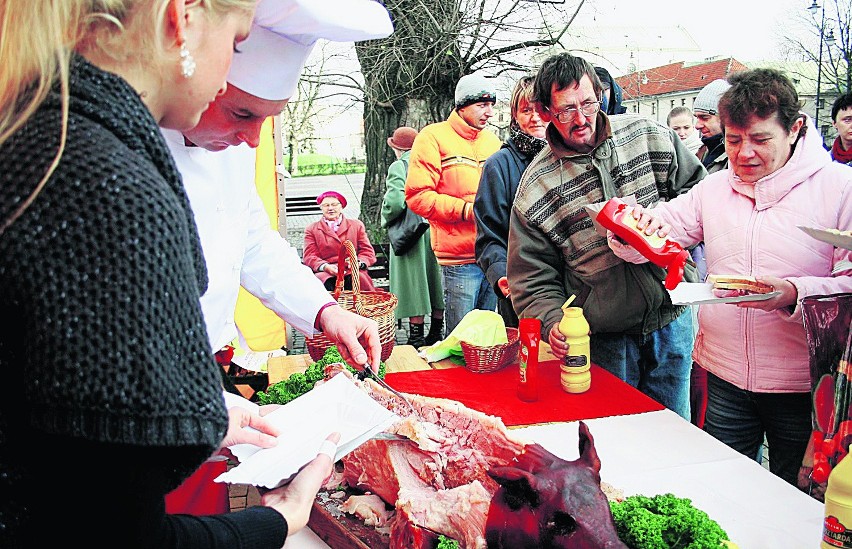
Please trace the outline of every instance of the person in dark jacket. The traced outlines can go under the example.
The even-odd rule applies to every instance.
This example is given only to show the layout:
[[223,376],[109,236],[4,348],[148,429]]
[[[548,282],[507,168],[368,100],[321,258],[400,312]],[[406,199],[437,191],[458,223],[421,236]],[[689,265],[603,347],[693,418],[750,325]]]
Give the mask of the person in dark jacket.
[[702,145],[696,154],[709,174],[724,169],[728,167],[728,160],[725,149],[723,129],[718,112],[719,100],[724,92],[732,86],[724,79],[717,79],[703,87],[694,101],[693,108],[696,120],[695,127],[701,134]]
[[621,87],[611,75],[608,70],[603,67],[597,66],[594,69],[600,80],[602,85],[601,104],[601,111],[609,115],[622,114],[626,112],[627,108],[622,105],[623,91]]
[[512,307],[506,273],[507,248],[510,212],[521,176],[533,158],[546,144],[545,135],[547,124],[542,121],[532,97],[534,76],[525,76],[518,81],[512,94],[510,106],[511,112],[510,137],[495,154],[486,161],[473,208],[477,232],[475,245],[476,259],[497,296],[497,309],[507,327],[518,327],[518,318]]
[[832,159],[836,162],[852,165],[852,92],[847,92],[836,99],[831,110],[832,123],[838,134],[833,144],[830,152]]

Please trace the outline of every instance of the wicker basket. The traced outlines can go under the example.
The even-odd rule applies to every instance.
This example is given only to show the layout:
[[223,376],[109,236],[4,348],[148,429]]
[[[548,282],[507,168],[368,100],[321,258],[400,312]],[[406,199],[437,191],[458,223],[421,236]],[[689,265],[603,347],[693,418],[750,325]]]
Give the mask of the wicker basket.
[[490,373],[501,369],[517,360],[520,346],[519,329],[506,327],[508,342],[486,347],[477,346],[464,341],[460,342],[465,361],[465,368],[476,373]]
[[[338,260],[338,271],[335,288],[332,297],[345,309],[377,322],[381,346],[381,360],[386,361],[391,354],[395,341],[396,321],[394,311],[399,300],[393,293],[379,290],[375,291],[361,291],[359,276],[359,263],[353,243],[346,239],[342,244]],[[321,333],[314,337],[305,339],[306,347],[311,358],[315,361],[321,360],[327,348],[336,344]],[[352,291],[343,291],[344,281],[345,265],[348,260],[352,274]]]

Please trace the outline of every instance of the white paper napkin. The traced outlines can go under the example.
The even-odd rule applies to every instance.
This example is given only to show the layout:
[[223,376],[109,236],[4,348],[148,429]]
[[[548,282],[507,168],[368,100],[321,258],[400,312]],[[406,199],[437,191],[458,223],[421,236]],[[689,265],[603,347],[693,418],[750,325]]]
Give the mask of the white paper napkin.
[[217,482],[248,484],[269,488],[273,488],[285,482],[316,456],[322,442],[333,432],[341,433],[335,460],[339,460],[376,434],[386,429],[401,418],[378,403],[343,374],[338,374],[333,378],[264,417],[283,431],[275,448],[263,449],[253,445],[241,444],[229,448],[241,464],[216,478]]

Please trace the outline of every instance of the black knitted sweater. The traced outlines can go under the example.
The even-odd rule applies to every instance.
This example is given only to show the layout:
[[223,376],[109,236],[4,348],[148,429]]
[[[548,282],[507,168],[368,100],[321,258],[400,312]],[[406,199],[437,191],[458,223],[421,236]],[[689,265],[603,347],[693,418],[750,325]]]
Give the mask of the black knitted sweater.
[[[183,545],[215,546],[218,539],[233,547],[251,546],[256,537],[270,535],[280,548],[287,525],[273,509],[259,508],[247,536],[230,520],[175,519],[164,514],[163,497],[216,450],[227,428],[227,415],[221,394],[221,380],[210,349],[198,300],[206,285],[206,272],[193,216],[178,173],[156,123],[131,85],[77,57],[73,62],[67,144],[55,172],[27,210],[0,237],[0,313],[7,327],[0,335],[0,546],[41,546],[58,541],[70,546],[76,539],[86,546]],[[60,95],[54,92],[20,131],[0,147],[0,220],[6,220],[31,193],[58,151],[61,123]],[[251,512],[241,520],[251,523]]]

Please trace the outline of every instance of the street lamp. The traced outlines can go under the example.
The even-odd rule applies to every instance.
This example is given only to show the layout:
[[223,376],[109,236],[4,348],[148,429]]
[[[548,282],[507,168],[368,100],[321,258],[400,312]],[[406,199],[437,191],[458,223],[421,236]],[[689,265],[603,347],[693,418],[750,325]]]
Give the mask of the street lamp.
[[825,3],[821,6],[814,0],[808,9],[814,17],[816,14],[817,10],[821,10],[820,34],[820,38],[818,60],[818,70],[816,90],[815,109],[815,121],[818,131],[821,131],[820,127],[819,118],[821,95],[821,83],[823,43],[830,47],[836,41],[831,28],[826,36],[825,31]]

